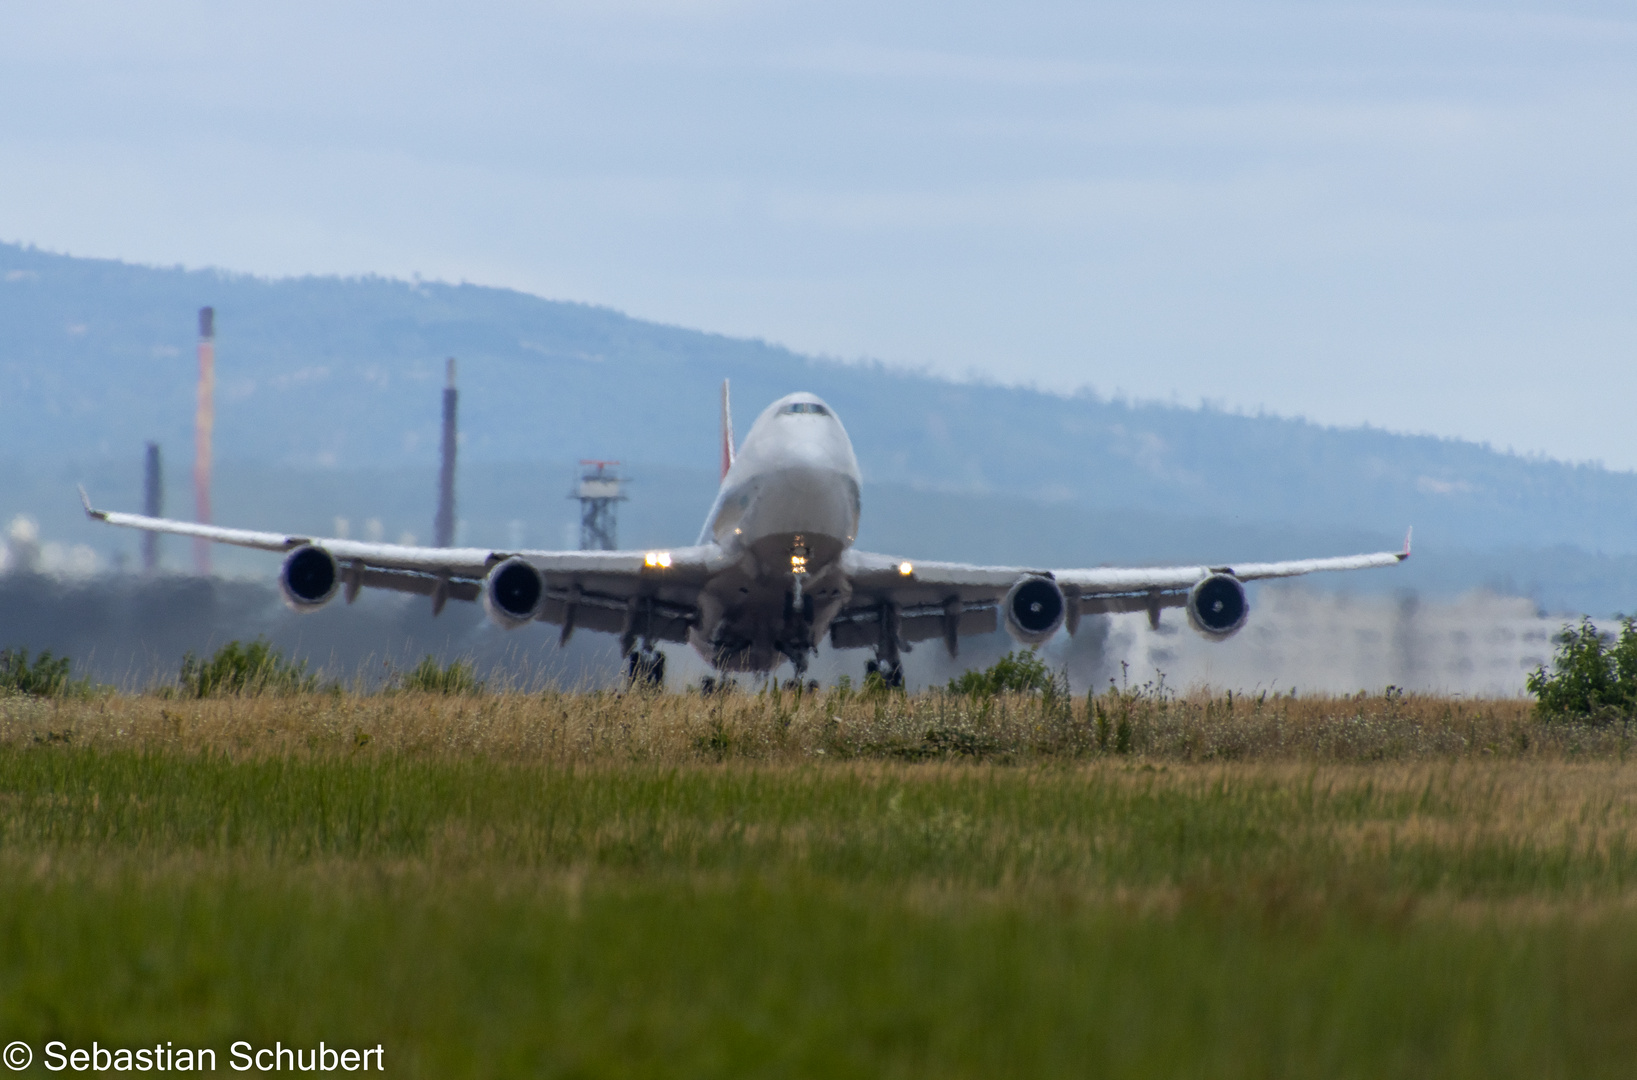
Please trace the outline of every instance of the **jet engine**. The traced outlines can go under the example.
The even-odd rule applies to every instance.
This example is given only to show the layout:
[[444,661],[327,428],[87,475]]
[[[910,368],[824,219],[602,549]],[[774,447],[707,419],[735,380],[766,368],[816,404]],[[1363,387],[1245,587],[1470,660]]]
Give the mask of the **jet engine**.
[[335,559],[326,549],[315,545],[303,545],[292,550],[285,558],[279,574],[279,583],[286,605],[298,612],[313,611],[325,604],[335,596],[341,578]]
[[520,557],[513,556],[498,564],[490,572],[483,587],[483,606],[489,618],[500,627],[511,629],[523,625],[534,619],[545,593],[545,582],[538,569]]
[[1244,585],[1231,574],[1217,573],[1202,579],[1190,591],[1186,605],[1189,621],[1193,628],[1204,636],[1217,640],[1223,640],[1233,635],[1245,625],[1249,609]]
[[1022,578],[1009,590],[1003,602],[1006,629],[1016,641],[1028,645],[1037,645],[1052,637],[1064,621],[1066,605],[1063,593],[1055,581],[1045,576],[1031,575]]

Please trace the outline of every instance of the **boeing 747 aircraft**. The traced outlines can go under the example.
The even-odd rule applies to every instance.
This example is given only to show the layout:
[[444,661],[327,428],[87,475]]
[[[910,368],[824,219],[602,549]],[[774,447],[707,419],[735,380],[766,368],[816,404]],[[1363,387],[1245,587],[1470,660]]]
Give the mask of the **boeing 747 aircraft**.
[[727,672],[771,672],[788,659],[799,679],[826,634],[834,647],[874,650],[867,667],[895,686],[902,683],[901,655],[918,642],[939,639],[953,657],[961,637],[1005,628],[1020,644],[1039,645],[1064,628],[1072,635],[1086,614],[1145,611],[1156,627],[1162,608],[1183,607],[1193,628],[1210,639],[1227,639],[1247,622],[1246,581],[1393,565],[1410,556],[1408,536],[1403,551],[1283,562],[1143,568],[1042,569],[923,561],[854,549],[861,511],[860,472],[848,434],[834,411],[812,393],[791,393],[760,414],[736,453],[725,382],[722,400],[722,481],[697,542],[692,546],[650,551],[558,551],[420,547],[242,530],[94,509],[85,498],[86,513],[110,524],[286,553],[278,579],[284,597],[297,612],[315,610],[342,594],[350,604],[365,586],[428,595],[437,614],[449,599],[481,602],[491,620],[508,629],[537,621],[559,626],[562,644],[578,629],[618,634],[632,670],[663,676],[657,642],[688,642],[716,669]]

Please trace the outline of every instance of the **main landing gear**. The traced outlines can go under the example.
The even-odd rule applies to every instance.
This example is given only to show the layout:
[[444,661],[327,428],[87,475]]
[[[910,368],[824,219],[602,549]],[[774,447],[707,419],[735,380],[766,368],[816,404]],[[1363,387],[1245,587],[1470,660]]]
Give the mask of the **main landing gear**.
[[902,640],[900,611],[896,604],[885,602],[880,608],[875,658],[866,664],[865,682],[867,686],[877,678],[889,689],[903,689],[904,679],[901,653],[910,651],[910,645]]
[[874,678],[879,678],[888,689],[901,689],[904,685],[904,675],[901,661],[897,659],[883,660],[877,659],[866,662],[866,685]]
[[641,688],[662,689],[664,684],[666,661],[666,654],[657,650],[649,649],[631,652],[626,658],[626,669],[627,681],[634,689]]

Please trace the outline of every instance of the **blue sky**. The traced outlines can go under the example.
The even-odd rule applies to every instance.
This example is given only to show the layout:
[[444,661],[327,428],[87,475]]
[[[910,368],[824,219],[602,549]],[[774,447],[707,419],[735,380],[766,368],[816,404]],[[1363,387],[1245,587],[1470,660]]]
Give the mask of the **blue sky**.
[[70,253],[268,273],[371,273],[473,281],[612,306],[641,317],[780,342],[803,351],[1037,384],[1430,432],[1632,469],[1637,455],[1637,11],[1628,4],[900,3],[611,2],[556,4],[61,3],[0,8],[0,237]]

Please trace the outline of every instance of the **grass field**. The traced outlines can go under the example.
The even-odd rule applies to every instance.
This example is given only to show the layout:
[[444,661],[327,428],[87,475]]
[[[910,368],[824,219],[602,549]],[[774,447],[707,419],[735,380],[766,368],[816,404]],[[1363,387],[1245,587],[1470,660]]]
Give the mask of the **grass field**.
[[162,697],[0,698],[0,1041],[213,1046],[225,1072],[229,1043],[385,1047],[388,1070],[409,1076],[1629,1076],[1637,1059],[1637,777],[1624,731],[1540,725],[1522,701],[1124,696],[1070,699],[749,695],[336,695],[183,700]]

